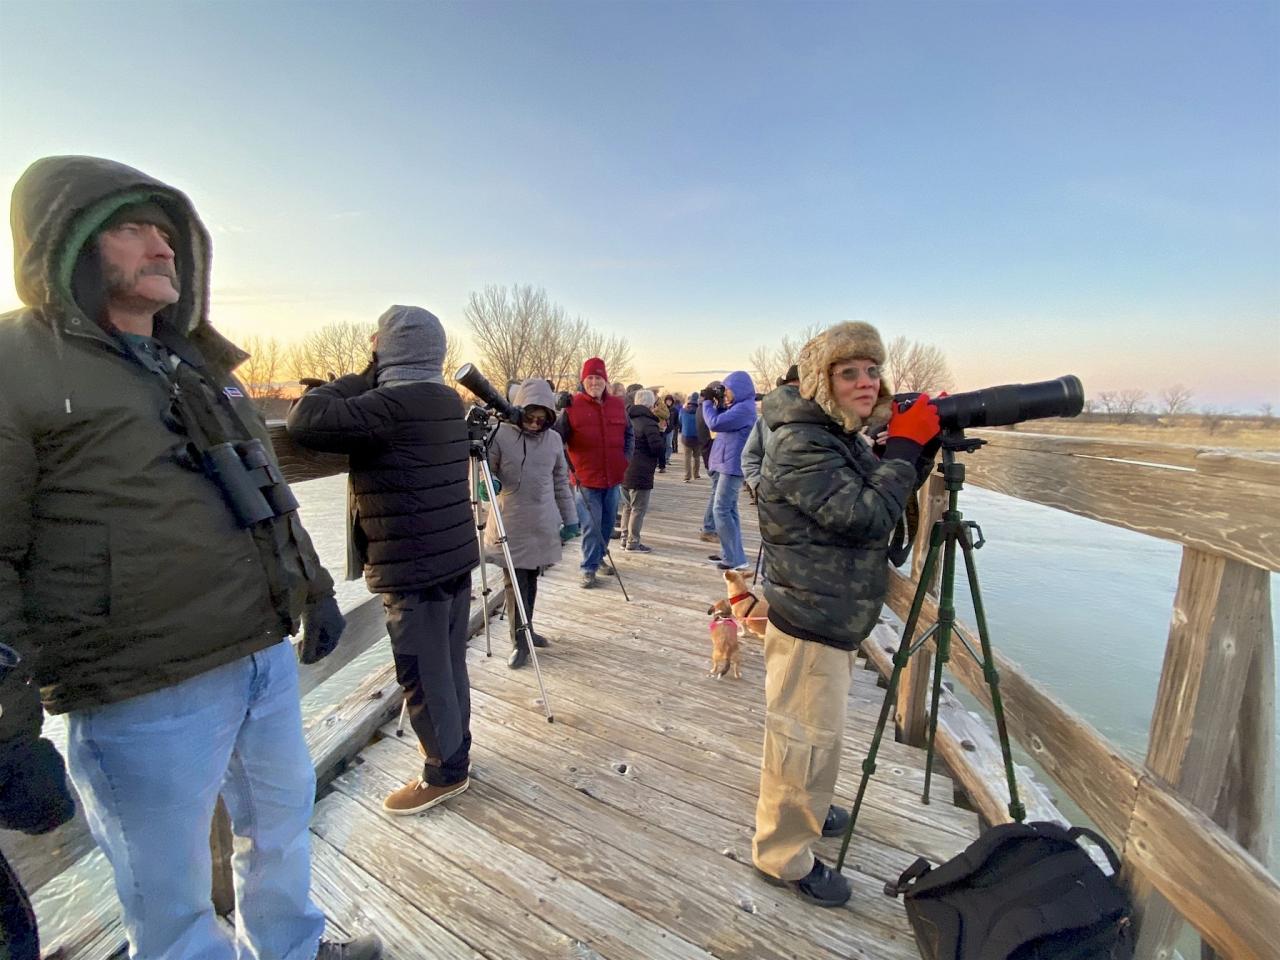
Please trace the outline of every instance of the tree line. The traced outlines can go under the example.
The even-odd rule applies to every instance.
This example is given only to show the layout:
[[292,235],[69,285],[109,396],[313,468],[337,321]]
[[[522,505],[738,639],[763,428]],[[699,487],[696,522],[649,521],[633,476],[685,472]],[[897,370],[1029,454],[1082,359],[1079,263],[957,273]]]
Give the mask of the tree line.
[[[558,391],[576,384],[582,362],[593,355],[604,358],[612,380],[623,381],[633,377],[634,362],[628,338],[604,333],[579,316],[570,317],[564,307],[550,299],[544,289],[514,283],[510,288],[492,285],[470,295],[463,313],[471,343],[466,344],[460,331],[446,327],[447,350],[444,368],[446,381],[456,387],[451,375],[465,362],[472,362],[500,389],[510,382],[538,376],[552,381]],[[253,397],[260,400],[284,397],[293,391],[297,382],[307,378],[326,379],[364,370],[370,359],[375,324],[341,320],[320,327],[291,342],[257,333],[234,339],[250,356],[236,372]]]
[[[895,392],[927,392],[934,394],[953,387],[953,378],[944,353],[935,345],[898,336],[885,346],[884,376]],[[818,324],[810,324],[793,335],[784,335],[776,345],[758,347],[749,354],[750,371],[759,392],[766,392],[774,386],[777,379],[782,377],[791,365],[797,363],[800,353],[806,343],[823,331],[824,327]]]

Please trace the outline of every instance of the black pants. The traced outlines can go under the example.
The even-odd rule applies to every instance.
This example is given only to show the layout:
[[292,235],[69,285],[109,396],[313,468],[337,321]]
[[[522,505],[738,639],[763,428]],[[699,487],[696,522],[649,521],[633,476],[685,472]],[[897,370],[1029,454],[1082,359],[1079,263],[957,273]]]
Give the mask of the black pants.
[[452,594],[436,588],[416,593],[385,593],[383,599],[398,680],[405,692],[410,723],[426,754],[423,777],[427,783],[440,786],[458,783],[468,776],[470,743],[470,694],[466,658],[471,589],[470,577],[460,578]]
[[0,853],[0,954],[8,960],[39,960],[40,953],[35,916],[28,898],[15,873]]
[[[526,569],[516,568],[516,575],[520,593],[530,625],[532,625],[534,605],[536,600],[538,579],[540,574],[539,569]],[[505,610],[513,646],[522,646],[528,637],[518,635],[519,617],[509,573],[504,570],[505,590]]]

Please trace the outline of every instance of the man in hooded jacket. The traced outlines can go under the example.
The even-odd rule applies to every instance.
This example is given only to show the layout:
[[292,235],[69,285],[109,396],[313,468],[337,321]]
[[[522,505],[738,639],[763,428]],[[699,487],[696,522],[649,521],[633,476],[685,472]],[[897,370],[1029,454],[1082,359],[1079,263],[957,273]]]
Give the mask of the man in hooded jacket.
[[[0,641],[15,647],[32,667],[46,711],[68,715],[68,766],[94,837],[112,866],[132,958],[269,956],[292,960],[370,960],[381,954],[375,938],[344,944],[320,941],[325,919],[310,900],[309,824],[315,777],[302,732],[295,654],[286,638],[304,624],[303,659],[312,662],[333,650],[343,627],[331,579],[320,564],[279,472],[265,425],[232,372],[247,356],[215,332],[208,321],[210,238],[185,194],[112,160],[70,156],[39,159],[18,179],[12,203],[16,285],[25,307],[0,318]],[[219,792],[227,804],[239,848],[233,860],[239,921],[234,945],[209,903],[210,823]],[[265,465],[250,473],[240,454],[260,457]],[[33,698],[35,687],[23,685],[16,696]]]
[[[770,606],[765,636],[766,725],[753,851],[754,866],[770,881],[791,885],[803,898],[822,906],[839,906],[850,898],[849,881],[814,856],[811,849],[820,836],[839,836],[848,824],[848,813],[830,805],[839,769],[848,696],[856,650],[875,625],[887,591],[889,541],[909,497],[928,472],[940,418],[926,395],[904,412],[894,410],[890,390],[880,371],[885,351],[878,331],[866,323],[843,323],[826,330],[804,346],[798,362],[799,385],[782,385],[765,397],[763,414],[770,428],[759,489],[760,524],[768,573],[764,589]],[[860,430],[888,419],[888,438],[882,459],[877,457]]]
[[394,816],[415,814],[460,794],[469,787],[470,691],[466,662],[472,571],[480,562],[468,483],[469,438],[460,396],[443,381],[447,337],[438,318],[420,307],[395,305],[379,316],[373,360],[365,370],[310,389],[290,411],[287,423],[290,436],[302,446],[350,455],[349,478],[354,501],[348,533],[370,590],[382,596],[398,679],[405,692],[409,718],[424,759],[423,772],[383,799],[383,809]]

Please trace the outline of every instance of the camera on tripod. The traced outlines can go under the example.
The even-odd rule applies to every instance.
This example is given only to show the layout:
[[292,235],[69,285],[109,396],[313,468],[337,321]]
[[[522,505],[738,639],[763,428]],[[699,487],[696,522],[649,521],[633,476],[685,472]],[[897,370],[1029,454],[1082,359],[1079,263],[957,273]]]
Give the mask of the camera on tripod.
[[[943,397],[931,398],[930,402],[936,407],[943,432],[956,433],[970,427],[991,427],[1015,424],[1034,419],[1077,416],[1083,409],[1084,393],[1081,381],[1075,375],[1066,375],[1056,379],[1026,384],[1006,384]],[[894,398],[904,411],[922,394],[913,392],[896,394]]]
[[202,452],[202,465],[205,473],[221,491],[239,526],[243,528],[298,510],[298,503],[283,477],[268,456],[260,439],[252,439],[247,441],[219,443]]
[[[476,396],[483,404],[487,415],[489,411],[500,419],[518,425],[523,415],[523,409],[511,403],[496,389],[473,364],[468,363],[460,367],[453,378]],[[471,419],[470,412],[467,419]]]

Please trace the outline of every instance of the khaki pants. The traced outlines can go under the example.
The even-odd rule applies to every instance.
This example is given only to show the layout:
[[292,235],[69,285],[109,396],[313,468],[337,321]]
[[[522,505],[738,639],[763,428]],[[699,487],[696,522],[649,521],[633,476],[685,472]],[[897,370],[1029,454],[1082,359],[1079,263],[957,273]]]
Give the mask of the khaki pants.
[[820,838],[838,775],[855,652],[789,636],[768,623],[764,640],[766,675],[766,723],[760,787],[752,860],[761,871],[786,881],[804,877],[813,867],[812,844]]

